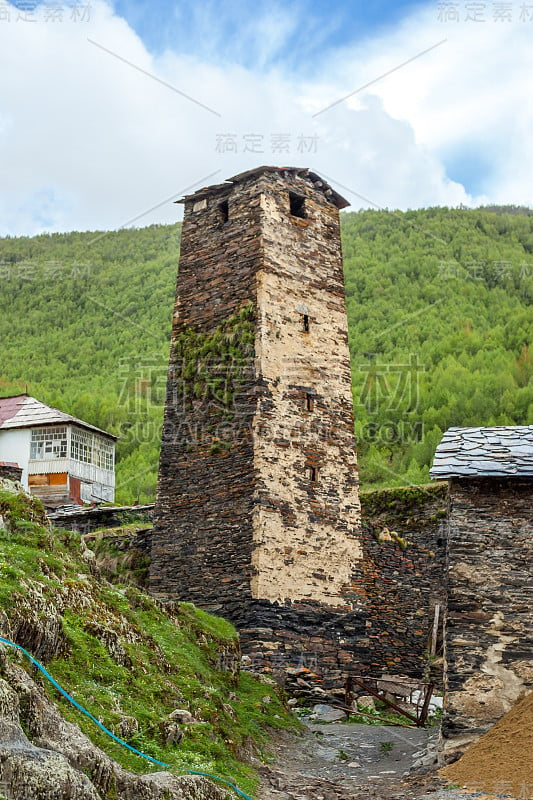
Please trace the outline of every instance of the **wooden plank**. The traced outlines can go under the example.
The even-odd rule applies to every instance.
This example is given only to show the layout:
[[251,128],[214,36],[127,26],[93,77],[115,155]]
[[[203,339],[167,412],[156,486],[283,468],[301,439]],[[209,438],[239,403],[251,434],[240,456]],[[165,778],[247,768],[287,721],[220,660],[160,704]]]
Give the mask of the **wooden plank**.
[[44,474],[30,474],[28,477],[28,484],[30,487],[37,486],[47,486],[49,482],[48,479],[48,475]]
[[419,719],[422,726],[426,723],[428,715],[429,710],[429,706],[433,692],[434,688],[434,684],[430,683],[426,688],[426,693],[424,698],[424,702],[421,710]]
[[49,481],[49,486],[66,486],[67,482],[67,472],[61,473],[52,473],[48,475]]

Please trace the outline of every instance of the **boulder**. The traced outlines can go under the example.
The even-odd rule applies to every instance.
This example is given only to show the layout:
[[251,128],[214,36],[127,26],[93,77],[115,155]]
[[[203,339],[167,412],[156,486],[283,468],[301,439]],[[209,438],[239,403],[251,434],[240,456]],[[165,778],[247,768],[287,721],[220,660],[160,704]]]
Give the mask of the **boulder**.
[[129,716],[124,715],[120,720],[118,724],[118,733],[119,737],[127,741],[129,739],[136,733],[139,731],[139,724],[136,718]]
[[159,729],[163,745],[167,745],[177,744],[181,741],[183,734],[177,722],[168,719],[162,721],[159,725]]
[[196,721],[192,714],[188,710],[184,709],[176,709],[168,715],[168,718],[178,723],[183,724],[194,724]]
[[369,695],[362,695],[357,698],[356,704],[358,709],[370,709],[375,710],[375,700],[373,696]]
[[346,718],[347,714],[343,711],[326,704],[316,704],[313,708],[313,713],[317,722],[334,722]]

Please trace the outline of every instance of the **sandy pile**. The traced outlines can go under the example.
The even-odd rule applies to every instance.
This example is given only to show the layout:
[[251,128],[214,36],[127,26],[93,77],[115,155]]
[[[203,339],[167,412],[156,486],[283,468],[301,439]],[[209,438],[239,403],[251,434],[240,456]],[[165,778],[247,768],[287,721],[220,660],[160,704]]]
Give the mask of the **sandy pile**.
[[440,770],[440,775],[450,783],[459,784],[471,791],[488,792],[520,798],[533,799],[533,691],[521,700],[462,756],[458,761]]

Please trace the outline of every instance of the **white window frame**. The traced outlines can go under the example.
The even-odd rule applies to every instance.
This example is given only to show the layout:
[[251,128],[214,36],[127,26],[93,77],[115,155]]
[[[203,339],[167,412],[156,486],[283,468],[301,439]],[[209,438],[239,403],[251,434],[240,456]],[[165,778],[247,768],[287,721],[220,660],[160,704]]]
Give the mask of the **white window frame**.
[[72,428],[70,439],[70,457],[73,461],[92,465],[104,470],[110,471],[114,471],[114,443],[108,440],[104,437],[98,434],[78,428]]
[[35,428],[31,429],[30,450],[30,461],[63,459],[67,457],[68,449],[68,435],[66,426],[49,426],[51,427]]

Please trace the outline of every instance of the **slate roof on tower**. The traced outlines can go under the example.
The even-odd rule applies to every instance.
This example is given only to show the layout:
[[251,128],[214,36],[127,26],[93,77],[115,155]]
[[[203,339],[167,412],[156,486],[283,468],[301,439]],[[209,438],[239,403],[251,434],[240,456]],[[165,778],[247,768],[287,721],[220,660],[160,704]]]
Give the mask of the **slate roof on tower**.
[[192,199],[198,199],[213,195],[226,193],[230,189],[232,184],[235,184],[264,173],[271,173],[276,172],[281,174],[286,173],[309,179],[316,188],[321,190],[328,200],[339,209],[347,207],[351,204],[338,193],[322,178],[316,173],[311,171],[307,168],[291,167],[283,167],[263,165],[238,174],[229,178],[223,183],[214,185],[200,189],[193,193],[175,202],[180,203],[188,202]]

